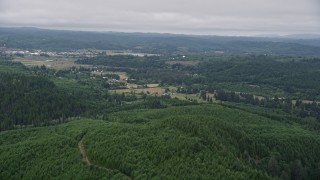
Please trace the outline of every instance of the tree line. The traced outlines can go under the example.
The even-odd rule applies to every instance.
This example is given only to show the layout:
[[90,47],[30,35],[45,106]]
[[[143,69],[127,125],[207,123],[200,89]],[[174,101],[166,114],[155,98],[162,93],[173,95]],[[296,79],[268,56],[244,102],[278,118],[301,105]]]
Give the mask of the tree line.
[[294,103],[292,99],[286,98],[280,98],[276,96],[272,98],[265,97],[263,98],[259,98],[254,96],[254,95],[247,93],[243,93],[229,92],[221,90],[220,90],[215,93],[214,97],[218,100],[225,101],[240,103],[244,103],[268,108],[278,109],[282,109],[284,112],[295,115],[302,118],[309,117],[307,116],[313,117],[320,121],[320,104],[314,101],[309,103],[304,103],[302,100],[298,99]]

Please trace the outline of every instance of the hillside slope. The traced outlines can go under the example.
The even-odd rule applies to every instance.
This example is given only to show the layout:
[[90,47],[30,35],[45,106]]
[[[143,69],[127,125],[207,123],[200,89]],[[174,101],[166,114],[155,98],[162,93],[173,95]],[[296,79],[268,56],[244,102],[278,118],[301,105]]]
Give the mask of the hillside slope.
[[0,46],[5,45],[9,48],[36,49],[62,50],[71,49],[81,49],[92,48],[106,50],[106,49],[117,50],[121,50],[128,49],[138,51],[153,53],[182,53],[186,54],[193,53],[202,53],[207,52],[222,51],[233,54],[241,54],[245,53],[256,54],[292,55],[305,56],[319,56],[320,40],[316,38],[310,39],[271,38],[253,37],[221,36],[204,36],[186,35],[168,34],[144,33],[100,32],[70,31],[54,30],[50,30],[34,28],[6,28],[0,27]]
[[[0,177],[7,179],[50,179],[54,178],[65,179],[75,178],[80,179],[180,179],[274,179],[316,179],[320,174],[319,164],[320,150],[320,136],[318,132],[306,129],[300,124],[279,122],[268,118],[247,112],[214,104],[150,110],[138,110],[112,113],[106,121],[84,119],[72,121],[63,125],[37,128],[31,128],[0,132]],[[80,140],[91,164],[84,162],[79,147]]]

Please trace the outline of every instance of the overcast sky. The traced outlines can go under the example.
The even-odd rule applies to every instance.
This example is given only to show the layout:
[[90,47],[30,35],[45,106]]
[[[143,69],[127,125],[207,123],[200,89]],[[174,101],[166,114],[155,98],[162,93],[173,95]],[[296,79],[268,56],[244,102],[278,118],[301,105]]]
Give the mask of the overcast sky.
[[22,26],[47,28],[68,29],[110,31],[141,32],[161,32],[191,34],[244,35],[280,34],[320,34],[320,0],[0,0],[0,26]]

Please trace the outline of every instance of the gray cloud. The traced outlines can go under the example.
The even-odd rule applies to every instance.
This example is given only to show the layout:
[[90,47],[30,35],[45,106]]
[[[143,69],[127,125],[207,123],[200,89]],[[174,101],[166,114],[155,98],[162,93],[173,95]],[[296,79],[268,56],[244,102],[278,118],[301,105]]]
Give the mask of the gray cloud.
[[48,28],[73,29],[108,31],[130,31],[153,32],[163,32],[197,34],[214,34],[237,35],[272,34],[315,33],[319,33],[320,27],[320,1],[316,0],[226,0],[222,1],[214,0],[156,0],[60,0],[0,0],[0,25],[5,26],[32,26]]

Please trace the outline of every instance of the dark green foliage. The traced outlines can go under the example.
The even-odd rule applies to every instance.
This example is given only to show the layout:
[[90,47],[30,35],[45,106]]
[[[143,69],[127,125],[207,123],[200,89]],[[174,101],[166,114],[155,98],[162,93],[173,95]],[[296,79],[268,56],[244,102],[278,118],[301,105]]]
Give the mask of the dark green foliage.
[[0,179],[69,179],[101,179],[103,178],[110,179],[119,172],[112,170],[108,171],[87,166],[82,160],[80,152],[77,146],[79,139],[77,138],[85,129],[79,124],[81,126],[70,126],[38,128],[2,132],[0,136]]
[[18,74],[4,73],[0,73],[0,121],[1,123],[0,130],[9,129],[19,125],[32,125],[37,126],[46,124],[46,125],[50,124],[51,119],[60,122],[69,117],[77,116],[78,115],[85,111],[85,106],[81,105],[75,97],[66,94],[55,86],[54,83],[45,78],[34,76]]
[[318,92],[320,79],[319,78],[320,59],[308,59],[300,61],[278,61],[272,57],[256,56],[251,57],[239,58],[226,62],[205,62],[199,65],[199,69],[198,72],[208,77],[211,82],[217,82],[244,83],[255,86],[257,90],[266,85],[278,88],[285,92],[285,94],[303,94],[305,99],[313,100],[315,98],[319,98],[319,94]]
[[29,74],[29,72],[27,68],[23,65],[20,63],[13,62],[11,61],[0,58],[0,72],[5,73],[17,73],[17,72],[21,74]]
[[[281,90],[283,96],[290,95],[293,97],[303,96],[303,98],[312,100],[315,98],[319,99],[319,88],[320,76],[319,72],[320,64],[320,59],[302,59],[295,61],[295,58],[285,58],[266,56],[250,56],[246,57],[236,57],[232,58],[228,61],[205,61],[199,64],[193,72],[207,77],[203,80],[199,79],[191,83],[204,84],[214,86],[217,88],[228,88],[226,84],[233,84],[237,87],[236,91],[249,91],[262,94],[275,96],[271,91]],[[246,86],[246,89],[241,89],[241,86]],[[269,87],[268,90],[264,90],[265,87]]]
[[[109,114],[109,121],[89,120],[76,120],[60,126],[1,132],[0,137],[0,160],[6,164],[0,163],[0,176],[9,179],[33,178],[40,177],[48,179],[55,178],[85,178],[96,179],[104,177],[117,179],[128,176],[134,179],[224,179],[274,179],[278,178],[301,179],[317,179],[319,170],[319,159],[320,137],[317,131],[309,130],[298,124],[291,124],[244,111],[217,105],[196,105],[198,106],[169,107],[164,109],[124,111]],[[78,144],[81,138],[84,138],[84,146],[92,164],[106,168],[104,170],[87,166],[82,162]]]
[[279,99],[276,95],[273,99],[265,98],[260,100],[260,99],[251,94],[242,93],[228,92],[222,90],[215,92],[215,96],[216,100],[232,102],[249,104],[273,109],[281,109],[285,112],[289,114],[294,115],[301,118],[312,117],[316,118],[317,119],[317,121],[320,116],[320,104],[316,103],[317,102],[307,103],[302,103],[302,101],[298,99],[294,105],[291,99]]

